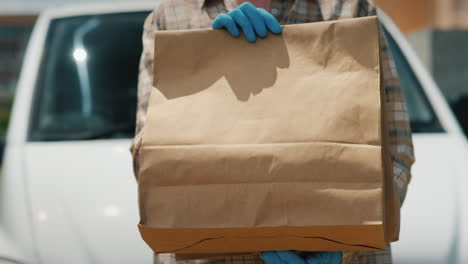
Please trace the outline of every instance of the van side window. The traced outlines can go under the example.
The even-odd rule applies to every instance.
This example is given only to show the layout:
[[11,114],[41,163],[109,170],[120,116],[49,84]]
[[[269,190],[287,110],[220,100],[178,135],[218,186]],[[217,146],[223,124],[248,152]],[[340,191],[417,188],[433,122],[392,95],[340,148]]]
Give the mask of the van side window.
[[397,44],[389,32],[384,28],[384,34],[388,41],[388,47],[394,59],[397,71],[400,78],[400,84],[404,95],[406,99],[410,120],[411,128],[413,133],[431,133],[444,132],[444,131],[433,109],[426,96],[422,87],[413,70]]

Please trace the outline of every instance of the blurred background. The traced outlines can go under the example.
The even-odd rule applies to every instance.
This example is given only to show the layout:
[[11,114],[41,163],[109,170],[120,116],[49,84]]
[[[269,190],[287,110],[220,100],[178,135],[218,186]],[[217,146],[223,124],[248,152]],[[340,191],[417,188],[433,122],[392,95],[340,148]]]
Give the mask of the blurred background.
[[405,34],[415,50],[439,86],[459,121],[466,135],[468,129],[468,48],[468,6],[468,1],[464,0],[413,0],[409,1],[401,0],[378,0],[376,1],[385,12],[391,16],[401,30]]

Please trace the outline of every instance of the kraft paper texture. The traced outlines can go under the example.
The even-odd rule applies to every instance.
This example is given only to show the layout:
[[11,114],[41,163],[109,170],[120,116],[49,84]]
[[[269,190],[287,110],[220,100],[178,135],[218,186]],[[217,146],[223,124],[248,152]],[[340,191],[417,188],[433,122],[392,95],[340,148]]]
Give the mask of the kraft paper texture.
[[234,39],[226,32],[218,30],[157,31],[155,42],[155,79],[148,110],[141,155],[139,184],[140,230],[142,237],[155,252],[172,252],[184,256],[231,254],[272,250],[334,251],[383,250],[388,242],[398,239],[399,215],[391,178],[390,162],[387,150],[379,56],[379,25],[376,17],[284,26],[283,34],[276,36],[272,34],[252,45],[243,39]]

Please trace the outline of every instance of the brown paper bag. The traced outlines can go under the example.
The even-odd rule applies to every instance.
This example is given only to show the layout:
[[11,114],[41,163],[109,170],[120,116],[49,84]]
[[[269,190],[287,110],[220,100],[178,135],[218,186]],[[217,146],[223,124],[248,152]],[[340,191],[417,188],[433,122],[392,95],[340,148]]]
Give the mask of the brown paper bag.
[[234,39],[225,31],[205,30],[162,31],[157,33],[155,40],[155,79],[148,110],[140,163],[139,198],[141,221],[139,227],[142,237],[155,252],[171,252],[187,256],[217,255],[276,250],[327,251],[384,250],[387,242],[397,239],[399,218],[391,177],[385,136],[383,100],[379,61],[379,29],[376,17],[285,26],[283,35],[271,35],[255,44],[248,43],[243,39]]

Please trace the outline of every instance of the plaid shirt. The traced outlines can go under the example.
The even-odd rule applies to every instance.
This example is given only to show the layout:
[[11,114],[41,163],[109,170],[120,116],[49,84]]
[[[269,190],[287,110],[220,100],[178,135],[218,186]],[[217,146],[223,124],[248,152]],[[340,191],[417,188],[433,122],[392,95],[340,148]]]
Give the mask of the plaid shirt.
[[[233,0],[162,0],[160,5],[149,15],[144,25],[143,44],[143,53],[141,58],[138,91],[138,102],[136,134],[131,148],[134,164],[135,175],[138,175],[139,165],[139,156],[143,130],[146,117],[146,111],[152,87],[153,75],[154,36],[156,30],[170,30],[185,29],[208,28],[213,20],[217,15],[231,10],[237,6]],[[414,160],[413,149],[407,111],[405,102],[391,56],[386,47],[386,42],[383,35],[381,35],[382,73],[387,100],[386,104],[389,135],[393,163],[394,183],[399,193],[401,201],[403,201],[410,178],[410,168]],[[290,24],[341,19],[365,16],[376,15],[376,9],[370,0],[271,0],[268,11],[275,16],[281,24]],[[382,264],[391,263],[390,249],[382,252],[346,252],[342,263],[353,263]],[[263,262],[256,256],[239,256],[237,257],[228,257],[216,260],[199,260],[190,262],[215,264],[255,264]],[[174,254],[160,254],[155,257],[155,263],[171,264],[175,262]]]

